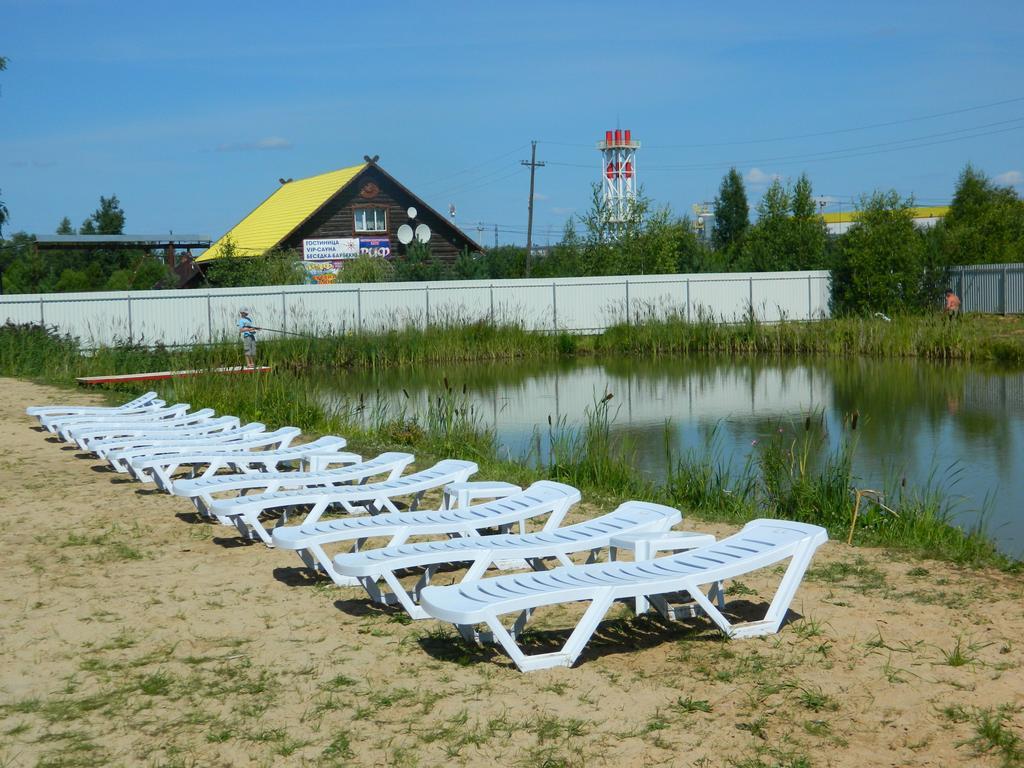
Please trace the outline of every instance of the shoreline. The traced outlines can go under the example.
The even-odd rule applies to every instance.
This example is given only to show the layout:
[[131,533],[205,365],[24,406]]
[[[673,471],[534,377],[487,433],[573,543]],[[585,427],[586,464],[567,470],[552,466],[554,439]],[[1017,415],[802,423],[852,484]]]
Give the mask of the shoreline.
[[[1024,630],[1024,585],[1012,575],[831,542],[820,550],[779,635],[725,643],[704,619],[668,624],[614,607],[576,667],[521,675],[501,653],[469,651],[439,622],[415,622],[368,602],[363,592],[302,579],[294,554],[232,544],[233,532],[191,520],[184,501],[121,483],[32,429],[24,405],[100,399],[93,395],[6,379],[0,431],[9,449],[0,469],[10,508],[18,510],[0,535],[6,553],[3,625],[8,660],[0,680],[0,757],[19,765],[62,760],[71,765],[126,763],[229,765],[310,764],[473,765],[484,759],[498,765],[661,765],[814,767],[1018,765],[1024,726],[1024,657],[1018,641]],[[737,610],[762,608],[774,576],[769,572],[729,585]],[[577,612],[572,606],[537,615],[538,636],[565,632]],[[723,536],[739,527],[685,519],[684,528]],[[587,497],[572,521],[608,509]],[[353,440],[352,450],[372,450]]]

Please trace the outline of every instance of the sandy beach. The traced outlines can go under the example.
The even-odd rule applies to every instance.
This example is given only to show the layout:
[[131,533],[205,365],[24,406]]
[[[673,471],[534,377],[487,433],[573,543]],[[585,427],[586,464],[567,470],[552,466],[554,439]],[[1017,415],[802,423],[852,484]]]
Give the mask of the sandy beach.
[[[615,606],[575,667],[521,674],[501,652],[466,647],[451,628],[432,621],[412,622],[401,611],[372,604],[362,590],[341,588],[308,576],[293,553],[242,543],[233,530],[199,521],[188,503],[134,483],[44,432],[24,412],[26,405],[94,401],[95,395],[0,378],[0,476],[5,524],[0,535],[4,588],[0,618],[4,655],[0,684],[0,766],[158,765],[163,766],[350,765],[431,766],[786,766],[1024,766],[1024,578],[831,542],[820,550],[779,635],[728,642],[703,617],[672,624]],[[733,610],[744,617],[764,610],[778,574],[768,572],[729,585]],[[572,606],[539,612],[534,626],[543,640],[566,635],[580,609]],[[686,520],[683,527],[727,536],[733,529]],[[571,521],[605,511],[584,504]],[[444,572],[435,583],[447,583],[458,574]]]

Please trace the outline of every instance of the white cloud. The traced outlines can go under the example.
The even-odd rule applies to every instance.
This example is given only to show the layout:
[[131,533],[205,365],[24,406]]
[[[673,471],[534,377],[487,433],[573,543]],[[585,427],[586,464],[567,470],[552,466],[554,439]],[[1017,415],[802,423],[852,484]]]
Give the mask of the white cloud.
[[545,201],[549,199],[547,195],[538,192],[534,192],[534,201]]
[[1024,173],[1018,170],[1010,170],[998,175],[994,179],[995,183],[1006,186],[1018,186],[1024,183]]
[[263,138],[253,142],[237,142],[222,144],[215,149],[219,152],[244,151],[255,151],[288,149],[292,147],[292,143],[288,140],[281,137],[273,136]]
[[766,186],[771,182],[782,177],[778,174],[769,174],[754,166],[745,176],[745,180],[748,185],[756,187],[761,186]]

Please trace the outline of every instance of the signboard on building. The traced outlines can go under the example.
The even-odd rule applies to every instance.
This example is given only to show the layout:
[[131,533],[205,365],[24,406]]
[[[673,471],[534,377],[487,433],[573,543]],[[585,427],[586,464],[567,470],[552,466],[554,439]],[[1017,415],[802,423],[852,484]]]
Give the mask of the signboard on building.
[[321,260],[323,261],[304,261],[303,266],[305,270],[305,282],[308,284],[317,284],[324,285],[336,283],[338,271],[345,262],[341,260],[331,261]]
[[389,238],[359,238],[359,255],[364,255],[381,258],[390,258],[391,254],[391,248]]
[[356,258],[360,253],[361,244],[359,238],[332,238],[328,239],[303,239],[303,260],[307,262],[330,261],[350,259]]

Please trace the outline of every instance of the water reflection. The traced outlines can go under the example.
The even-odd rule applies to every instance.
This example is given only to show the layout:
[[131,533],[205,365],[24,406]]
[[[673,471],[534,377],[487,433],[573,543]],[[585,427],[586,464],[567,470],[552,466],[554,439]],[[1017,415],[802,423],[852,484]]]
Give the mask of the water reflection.
[[1024,374],[950,364],[856,359],[806,360],[723,360],[703,357],[694,359],[532,362],[446,367],[429,370],[346,373],[323,383],[343,398],[379,392],[400,399],[404,387],[414,408],[440,389],[446,376],[453,386],[468,385],[475,410],[497,433],[501,445],[514,457],[528,453],[536,431],[546,433],[548,418],[579,424],[585,409],[607,390],[615,394],[615,433],[635,445],[638,470],[660,478],[666,473],[666,438],[675,453],[702,448],[715,429],[727,456],[742,464],[754,441],[767,436],[782,422],[801,423],[808,412],[820,413],[837,439],[842,418],[857,410],[862,416],[857,472],[865,484],[876,486],[891,478],[906,477],[911,485],[921,486],[932,478],[950,493],[963,497],[959,507],[962,521],[972,525],[987,498],[990,528],[1004,550],[1018,556],[1024,554],[1024,520],[1019,512],[1024,501],[1024,485],[1015,481],[1024,464]]

